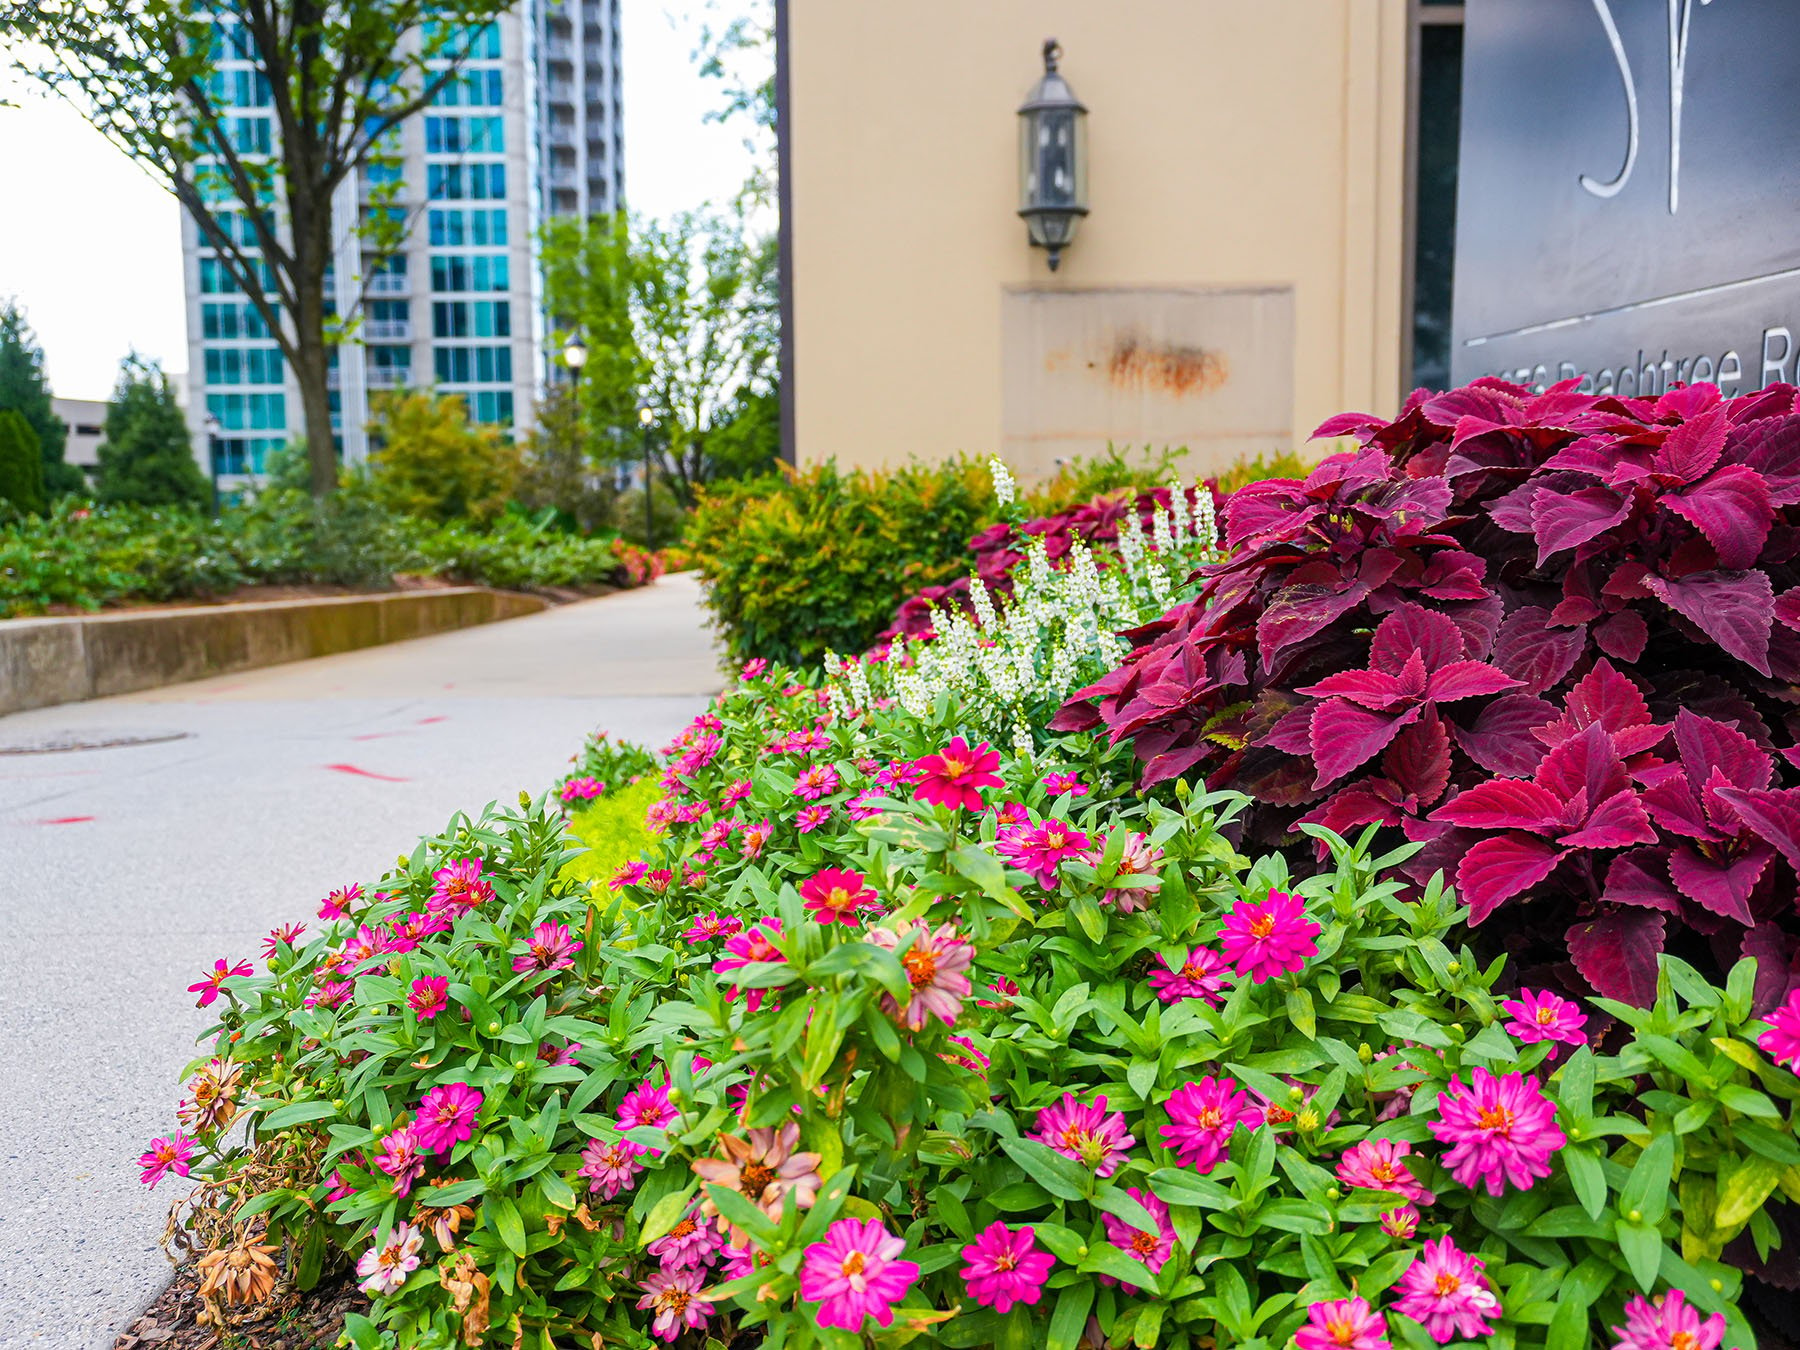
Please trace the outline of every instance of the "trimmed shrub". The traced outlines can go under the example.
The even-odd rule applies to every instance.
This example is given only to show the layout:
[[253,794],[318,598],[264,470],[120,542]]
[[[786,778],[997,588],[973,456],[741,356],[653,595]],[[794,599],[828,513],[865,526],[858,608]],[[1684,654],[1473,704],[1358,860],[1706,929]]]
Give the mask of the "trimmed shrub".
[[23,415],[14,411],[0,411],[0,505],[22,515],[38,515],[45,509],[42,459],[35,434]]
[[382,393],[375,398],[369,431],[376,448],[370,458],[369,486],[377,501],[394,513],[447,522],[470,520],[483,524],[500,515],[522,474],[522,453],[495,427],[470,423],[462,396],[419,391]]
[[1800,790],[1790,787],[1800,659],[1800,422],[1791,385],[1728,400],[1703,384],[1650,400],[1581,396],[1567,383],[1542,393],[1487,378],[1441,395],[1418,391],[1393,422],[1355,414],[1329,420],[1317,435],[1354,437],[1362,448],[1331,457],[1305,478],[1249,484],[1224,507],[1228,560],[1208,569],[1197,596],[1135,634],[1137,650],[1061,714],[1062,728],[1100,723],[1135,747],[1149,784],[1187,773],[1250,795],[1246,838],[1282,844],[1307,822],[1343,831],[1376,823],[1425,845],[1407,865],[1417,881],[1450,869],[1473,914],[1535,981],[1568,983],[1643,1006],[1655,996],[1658,954],[1670,949],[1718,979],[1744,955],[1759,960],[1758,1009],[1781,1001],[1800,969],[1795,867],[1800,865]]

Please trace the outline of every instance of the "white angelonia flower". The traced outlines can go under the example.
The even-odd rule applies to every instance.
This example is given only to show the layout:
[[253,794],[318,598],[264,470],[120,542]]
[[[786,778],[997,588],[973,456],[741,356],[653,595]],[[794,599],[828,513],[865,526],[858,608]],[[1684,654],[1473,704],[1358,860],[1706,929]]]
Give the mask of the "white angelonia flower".
[[1011,504],[1017,497],[1016,483],[1007,466],[999,457],[990,457],[989,464],[996,500],[1003,507]]
[[1013,726],[1012,743],[1016,753],[1021,756],[1029,757],[1034,753],[1035,744],[1031,731],[1023,719],[1015,721]]

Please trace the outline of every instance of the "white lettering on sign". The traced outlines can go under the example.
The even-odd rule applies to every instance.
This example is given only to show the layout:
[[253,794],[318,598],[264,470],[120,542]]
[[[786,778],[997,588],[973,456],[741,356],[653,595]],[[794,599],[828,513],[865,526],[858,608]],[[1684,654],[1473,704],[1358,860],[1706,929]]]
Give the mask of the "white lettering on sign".
[[[1672,215],[1678,211],[1684,83],[1693,0],[1667,0],[1667,26],[1669,107],[1669,210]],[[1604,29],[1621,79],[1627,102],[1627,142],[1625,158],[1618,174],[1612,180],[1600,180],[1583,173],[1577,177],[1583,189],[1600,198],[1611,198],[1624,188],[1635,166],[1640,140],[1640,118],[1636,84],[1616,21],[1610,9],[1611,0],[1591,0]],[[1713,0],[1701,0],[1703,6]]]

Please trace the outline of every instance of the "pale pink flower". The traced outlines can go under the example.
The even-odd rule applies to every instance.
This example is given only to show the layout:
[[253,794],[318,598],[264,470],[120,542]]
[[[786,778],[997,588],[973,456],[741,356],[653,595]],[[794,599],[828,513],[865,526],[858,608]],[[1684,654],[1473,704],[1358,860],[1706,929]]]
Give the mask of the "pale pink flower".
[[1390,1236],[1403,1241],[1412,1239],[1415,1235],[1422,1217],[1419,1210],[1410,1204],[1406,1204],[1380,1214],[1379,1226],[1383,1232]]
[[1092,1103],[1083,1103],[1072,1093],[1065,1093],[1061,1100],[1039,1112],[1033,1137],[1052,1149],[1091,1168],[1102,1178],[1111,1176],[1126,1159],[1135,1139],[1126,1129],[1122,1112],[1107,1113],[1107,1097],[1098,1095]]
[[[1101,898],[1100,903],[1104,906],[1116,908],[1121,914],[1129,914],[1148,908],[1156,896],[1160,885],[1160,871],[1165,855],[1162,849],[1151,844],[1149,837],[1133,830],[1128,835],[1116,868],[1115,880]],[[1156,883],[1148,886],[1128,886],[1118,884],[1121,879],[1144,877]],[[1097,867],[1104,855],[1104,850],[1095,849],[1086,854],[1086,860]]]
[[1717,1350],[1727,1330],[1727,1320],[1721,1313],[1715,1313],[1703,1319],[1686,1300],[1686,1296],[1681,1289],[1671,1289],[1653,1301],[1636,1296],[1625,1305],[1625,1325],[1610,1328],[1619,1338],[1611,1350]]
[[412,1224],[402,1221],[391,1230],[378,1245],[370,1249],[359,1259],[356,1269],[361,1278],[359,1286],[366,1294],[379,1295],[395,1293],[404,1285],[408,1276],[421,1265],[422,1233]]
[[774,830],[773,822],[766,818],[760,822],[743,826],[740,844],[743,858],[750,859],[760,857]]
[[930,1017],[935,1017],[948,1026],[953,1026],[972,987],[967,972],[974,960],[975,948],[965,940],[953,923],[934,927],[924,920],[911,920],[898,930],[879,928],[869,931],[868,942],[894,952],[910,938],[910,944],[899,959],[907,974],[912,992],[903,1006],[890,994],[883,994],[882,1009],[911,1031],[921,1031]]
[[609,1142],[593,1139],[583,1148],[582,1164],[576,1175],[590,1179],[590,1191],[599,1193],[604,1200],[610,1200],[622,1191],[633,1189],[637,1175],[643,1171],[643,1165],[638,1161],[647,1151],[641,1146],[624,1139]]

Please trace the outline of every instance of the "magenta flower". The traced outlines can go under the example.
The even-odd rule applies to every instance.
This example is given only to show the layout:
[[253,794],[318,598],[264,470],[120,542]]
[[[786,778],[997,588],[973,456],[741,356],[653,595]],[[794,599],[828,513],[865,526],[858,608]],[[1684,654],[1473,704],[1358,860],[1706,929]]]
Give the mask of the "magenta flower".
[[1066,859],[1082,855],[1089,845],[1089,837],[1053,816],[1032,827],[1017,827],[1003,831],[995,843],[996,852],[1017,867],[1031,874],[1039,886],[1046,890],[1054,889],[1058,883],[1061,863]]
[[375,1167],[392,1179],[394,1196],[404,1198],[409,1194],[411,1188],[424,1171],[427,1150],[422,1149],[415,1128],[402,1119],[382,1140],[375,1161]]
[[1262,1121],[1262,1113],[1251,1097],[1230,1079],[1207,1076],[1178,1088],[1165,1104],[1171,1123],[1160,1127],[1163,1144],[1177,1151],[1177,1165],[1194,1167],[1201,1175],[1210,1171],[1227,1150],[1232,1135],[1239,1125],[1254,1130]]
[[1500,1195],[1507,1183],[1523,1190],[1551,1172],[1549,1157],[1565,1143],[1565,1136],[1555,1122],[1556,1107],[1543,1093],[1538,1079],[1514,1072],[1498,1077],[1477,1066],[1467,1088],[1455,1074],[1438,1099],[1439,1120],[1430,1123],[1432,1135],[1452,1146],[1442,1161],[1457,1181],[1473,1190],[1479,1181],[1491,1195]]
[[1519,998],[1502,1002],[1501,1008],[1511,1016],[1504,1029],[1524,1045],[1547,1041],[1579,1046],[1585,1042],[1584,1028],[1586,1017],[1575,1003],[1547,991],[1521,990]]
[[395,941],[392,931],[381,926],[364,924],[345,943],[342,949],[343,958],[353,974],[363,973],[364,968],[378,962],[378,959],[394,949]]
[[1053,796],[1067,794],[1073,796],[1087,795],[1089,790],[1076,773],[1052,773],[1045,776],[1043,783],[1048,792]]
[[[641,1127],[665,1129],[679,1118],[679,1112],[671,1102],[669,1088],[647,1079],[628,1093],[622,1101],[616,1119],[620,1131]],[[648,1149],[649,1156],[659,1156],[657,1149]]]
[[476,1115],[483,1101],[483,1093],[461,1081],[429,1089],[421,1100],[415,1130],[421,1147],[428,1153],[441,1154],[449,1152],[455,1145],[471,1137]]
[[568,779],[562,786],[559,792],[560,800],[567,805],[595,800],[606,792],[606,784],[597,778],[585,776]]
[[727,810],[748,797],[752,790],[752,782],[748,779],[739,779],[730,784],[720,795],[720,810]]
[[[1121,856],[1117,862],[1115,880],[1099,901],[1102,906],[1115,908],[1122,914],[1129,914],[1148,908],[1160,887],[1160,871],[1165,855],[1162,849],[1151,844],[1149,837],[1140,832],[1130,831],[1127,836]],[[1153,886],[1131,886],[1118,884],[1123,880],[1134,877],[1152,878],[1157,883]],[[1095,849],[1086,854],[1086,860],[1096,867],[1100,864],[1105,850]]]
[[262,956],[267,961],[273,961],[282,946],[292,947],[305,930],[305,924],[286,924],[278,927],[270,932],[263,941]]
[[819,804],[803,808],[795,814],[794,822],[799,833],[805,834],[814,831],[830,819],[833,810],[829,804]]
[[1494,1334],[1487,1319],[1501,1315],[1501,1305],[1482,1272],[1485,1263],[1458,1249],[1449,1236],[1425,1243],[1422,1255],[1403,1273],[1395,1287],[1399,1296],[1393,1301],[1392,1310],[1421,1324],[1438,1344]]
[[888,1233],[879,1220],[846,1218],[830,1224],[824,1239],[807,1247],[800,1273],[800,1298],[820,1304],[817,1324],[857,1333],[868,1317],[884,1328],[893,1324],[894,1306],[907,1295],[921,1272],[918,1264],[901,1259],[905,1249],[904,1239]]
[[648,1150],[626,1139],[606,1142],[594,1138],[583,1149],[582,1164],[576,1175],[590,1179],[590,1191],[599,1193],[605,1201],[634,1188],[636,1176],[644,1170],[639,1160]]
[[960,1273],[970,1297],[977,1303],[1004,1315],[1016,1304],[1035,1305],[1041,1299],[1044,1285],[1056,1259],[1036,1246],[1034,1229],[1029,1224],[1013,1230],[997,1219],[978,1235],[975,1241],[962,1247],[961,1254],[966,1263]]
[[766,658],[756,657],[746,662],[740,673],[740,680],[747,683],[760,678],[768,668],[768,662]]
[[902,1005],[890,994],[883,994],[882,1010],[911,1031],[920,1031],[933,1015],[947,1026],[953,1026],[972,987],[967,973],[974,960],[975,948],[964,940],[953,923],[934,927],[924,920],[912,920],[897,930],[879,928],[869,931],[868,942],[893,952],[910,937],[910,945],[900,956],[900,962],[907,974],[911,991],[906,1003]]
[[1421,1218],[1420,1211],[1408,1203],[1380,1215],[1379,1226],[1383,1232],[1392,1237],[1404,1241],[1412,1239],[1416,1234]]
[[409,949],[427,937],[450,931],[451,927],[450,921],[441,914],[414,911],[392,918],[389,922],[397,940],[410,944]]
[[1431,1205],[1436,1197],[1415,1179],[1406,1160],[1413,1147],[1404,1141],[1366,1139],[1355,1144],[1342,1155],[1336,1170],[1339,1181],[1345,1186],[1387,1192],[1424,1205]]
[[1150,983],[1158,998],[1165,1003],[1175,1003],[1185,999],[1200,999],[1213,1006],[1220,1005],[1228,964],[1221,955],[1202,945],[1189,949],[1181,968],[1173,968],[1160,953],[1155,957],[1158,968],[1150,972]]
[[[1158,1274],[1172,1254],[1176,1233],[1170,1220],[1168,1206],[1157,1197],[1136,1187],[1128,1187],[1126,1193],[1143,1207],[1157,1223],[1158,1231],[1154,1233],[1138,1229],[1111,1213],[1104,1213],[1102,1217],[1109,1241],[1117,1248],[1141,1262],[1151,1275]],[[1120,1283],[1127,1291],[1136,1292],[1138,1286]],[[1114,1284],[1112,1277],[1101,1276],[1103,1283]]]
[[804,800],[815,801],[836,792],[840,785],[840,778],[835,768],[829,765],[812,765],[802,770],[798,776],[792,791],[794,796]]
[[169,1173],[182,1177],[190,1176],[191,1160],[196,1141],[177,1130],[172,1136],[153,1138],[149,1149],[138,1158],[138,1165],[144,1169],[140,1181],[152,1189]]
[[702,1267],[709,1263],[713,1255],[723,1244],[723,1236],[715,1225],[703,1217],[697,1209],[692,1209],[662,1237],[648,1244],[647,1252],[657,1258],[665,1270],[676,1270]]
[[693,924],[683,933],[685,941],[696,943],[722,937],[728,937],[742,931],[743,925],[741,920],[734,916],[721,916],[716,910],[695,917]]
[[569,1041],[560,1049],[551,1042],[540,1043],[536,1057],[542,1062],[551,1067],[563,1067],[574,1066],[578,1064],[577,1056],[581,1046],[580,1042]]
[[1218,943],[1238,974],[1248,976],[1258,985],[1285,973],[1298,972],[1317,951],[1316,939],[1322,928],[1306,917],[1300,897],[1271,889],[1266,902],[1238,901],[1224,920]]
[[422,1233],[410,1223],[402,1221],[376,1246],[367,1251],[358,1261],[356,1271],[361,1278],[359,1286],[365,1293],[377,1295],[394,1293],[402,1287],[411,1273],[419,1268],[421,1261]]
[[325,978],[303,999],[303,1006],[310,1008],[319,1007],[330,1009],[338,1007],[345,1003],[353,994],[355,986],[351,981]]
[[882,808],[873,804],[874,799],[882,795],[877,789],[868,789],[853,796],[846,804],[846,813],[852,821],[861,821],[879,818],[884,814]]
[[331,921],[347,917],[352,907],[362,902],[364,892],[360,883],[332,890],[321,902],[318,917],[323,920]]
[[645,1292],[636,1305],[638,1309],[656,1312],[651,1325],[652,1336],[673,1343],[685,1330],[702,1327],[714,1310],[714,1305],[698,1297],[705,1283],[705,1272],[700,1269],[665,1268],[648,1276],[640,1286]]
[[[780,933],[782,923],[778,918],[761,919],[744,931],[728,937],[725,944],[728,955],[714,962],[714,974],[721,975],[758,963],[785,962],[786,958],[774,944],[774,937]],[[727,1001],[733,1001],[743,992],[747,1011],[754,1013],[759,1010],[770,991],[757,988],[742,990],[734,984],[728,991]]]
[[959,735],[937,753],[921,757],[911,766],[911,773],[918,777],[913,796],[920,802],[978,811],[983,805],[982,789],[1005,787],[997,773],[1001,760],[1000,754],[986,742],[972,748]]
[[991,1064],[989,1057],[979,1050],[968,1036],[947,1036],[947,1043],[961,1048],[957,1050],[940,1052],[939,1057],[946,1062],[965,1068],[984,1077],[986,1076]]
[[1360,1296],[1342,1299],[1315,1302],[1308,1307],[1307,1320],[1295,1333],[1294,1344],[1297,1350],[1391,1350],[1385,1319]]
[[459,859],[434,872],[434,892],[427,906],[430,911],[443,914],[453,920],[472,911],[495,896],[491,884],[483,878],[483,863],[477,859]]
[[774,830],[773,822],[766,818],[760,822],[753,824],[745,824],[742,828],[741,848],[742,856],[748,859],[754,859],[760,856]]
[[645,876],[648,869],[646,863],[641,860],[634,860],[621,867],[607,882],[610,889],[619,889],[640,882]]
[[[344,1178],[340,1169],[334,1167],[325,1180],[328,1190],[324,1201],[329,1205],[358,1194],[356,1188]],[[352,1154],[351,1159],[358,1166],[364,1165],[360,1154]]]
[[1040,1111],[1033,1137],[1056,1151],[1093,1169],[1102,1178],[1111,1176],[1126,1159],[1136,1138],[1127,1132],[1122,1112],[1107,1113],[1107,1098],[1103,1095],[1096,1097],[1093,1103],[1083,1103],[1072,1093],[1065,1093],[1060,1101]]
[[991,999],[975,999],[977,1007],[1000,1009],[1013,1007],[1014,998],[1020,991],[1018,984],[1010,978],[998,976],[985,991],[995,996]]
[[1767,1019],[1770,1028],[1758,1037],[1757,1044],[1774,1062],[1800,1074],[1800,990],[1796,990]]
[[1717,1350],[1728,1326],[1725,1317],[1717,1312],[1702,1320],[1680,1289],[1672,1289],[1652,1301],[1636,1296],[1625,1305],[1626,1324],[1622,1327],[1616,1326],[1611,1329],[1620,1338],[1611,1350]]
[[513,960],[512,968],[515,973],[546,972],[573,967],[575,954],[585,945],[575,938],[568,926],[559,922],[547,921],[536,927],[526,945],[526,952]]
[[199,981],[187,987],[188,992],[195,992],[199,994],[196,1006],[202,1008],[210,1006],[221,994],[223,981],[229,978],[253,976],[253,967],[246,961],[240,961],[230,966],[223,958],[215,960],[214,969]]
[[413,980],[407,1001],[419,1021],[430,1020],[448,1007],[448,977],[424,977]]
[[669,890],[673,880],[673,872],[669,869],[655,869],[645,874],[643,878],[643,885],[653,893],[659,895],[664,894]]
[[798,889],[806,910],[812,913],[818,923],[829,926],[832,922],[841,922],[850,928],[857,925],[856,911],[861,905],[876,899],[876,893],[868,887],[862,874],[853,870],[825,868],[801,883]]

